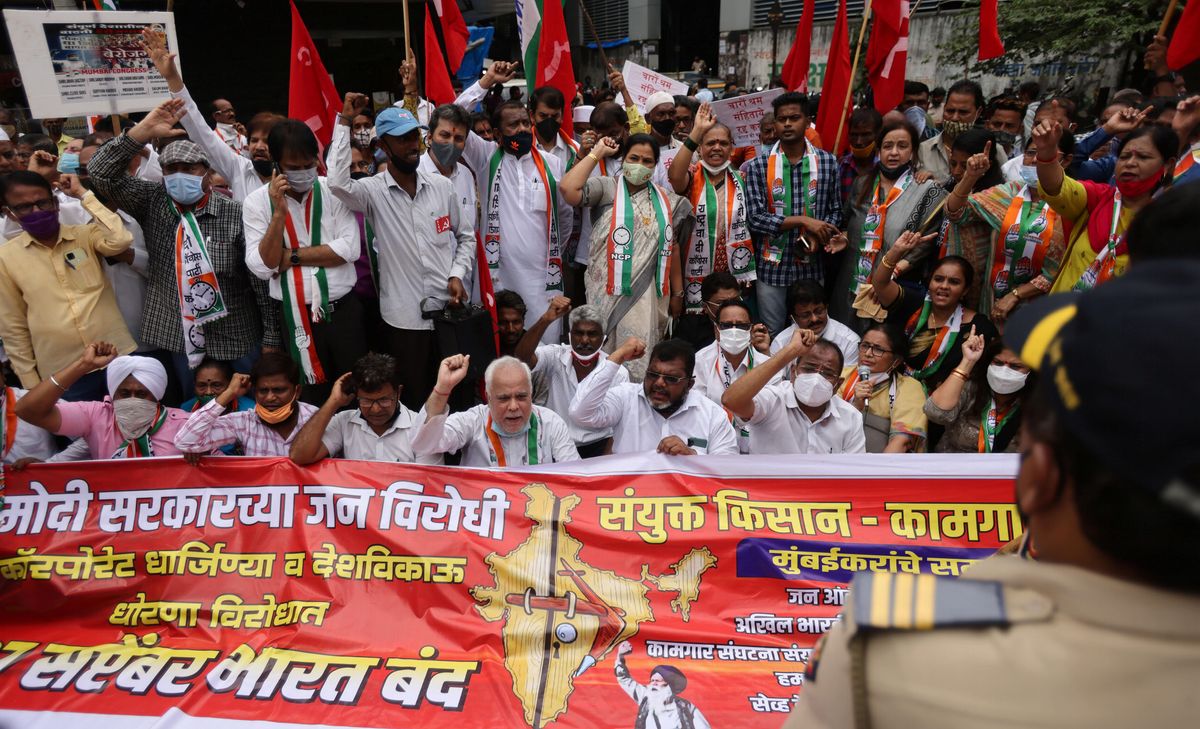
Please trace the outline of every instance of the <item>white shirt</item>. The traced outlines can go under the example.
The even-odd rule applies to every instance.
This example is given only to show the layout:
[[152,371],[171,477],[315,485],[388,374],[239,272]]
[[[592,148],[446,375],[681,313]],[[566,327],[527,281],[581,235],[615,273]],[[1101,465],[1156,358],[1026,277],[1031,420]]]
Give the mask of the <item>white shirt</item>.
[[[448,178],[453,185],[456,197],[459,202],[464,218],[470,220],[474,230],[478,230],[479,214],[476,179],[472,170],[464,163],[459,161]],[[468,275],[462,279],[464,286],[475,303],[482,304],[483,300],[477,289],[477,267],[473,267]],[[433,175],[440,175],[444,177],[428,151],[420,158],[419,169]],[[476,251],[473,247],[471,254],[477,258]],[[480,263],[476,260],[476,266]]]
[[[859,353],[858,349],[861,339],[853,330],[832,318],[828,318],[825,328],[819,337],[832,343],[842,352],[844,360],[844,366],[856,366],[859,361]],[[771,354],[774,355],[790,342],[798,326],[793,321],[791,325],[779,333],[772,341],[770,348]]]
[[750,454],[809,454],[818,455],[865,452],[865,436],[861,413],[835,393],[822,415],[814,422],[801,410],[790,381],[785,380],[764,387],[754,398],[754,414],[748,422],[752,435],[750,446]]
[[[574,423],[568,415],[571,402],[578,388],[579,384],[573,363],[572,349],[569,344],[545,344],[537,347],[536,352],[537,361],[532,373],[536,389],[539,381],[544,381],[548,391],[546,406],[561,416],[566,421],[573,441],[578,445],[590,444],[613,435],[611,428],[587,428]],[[628,371],[622,366],[615,376],[615,384],[621,384],[629,381]]]
[[[525,326],[530,329],[546,309],[550,301],[562,292],[547,289],[547,195],[531,153],[519,158],[506,154],[500,173],[498,217],[501,240],[498,280],[494,281],[496,291],[506,289],[515,291],[521,296],[527,308]],[[490,161],[499,146],[469,131],[464,156],[469,166],[476,171],[481,207],[481,231],[486,231],[491,181],[489,177]],[[550,192],[557,196],[559,243],[564,249],[569,238],[573,222],[573,212],[557,189]],[[547,170],[557,182],[563,180],[564,163],[555,155],[542,155]],[[561,323],[557,321],[546,329],[541,341],[546,344],[560,341]],[[463,101],[481,90],[476,82],[455,101],[458,105],[468,108]]]
[[[11,464],[20,459],[28,457],[46,461],[52,457],[56,451],[53,435],[49,432],[18,418],[16,422],[16,430],[11,450],[7,454],[3,454],[3,464]],[[0,388],[0,423],[6,422],[8,413],[5,393]],[[16,401],[25,396],[28,391],[20,388],[10,387]],[[5,444],[0,440],[0,451]]]
[[[746,373],[753,367],[760,366],[771,357],[748,347],[739,365],[735,368],[730,365],[719,345],[718,340],[696,352],[695,358],[695,383],[692,390],[700,393],[721,407],[721,398],[731,383]],[[749,453],[749,441],[752,433],[739,421],[734,424],[740,453]],[[782,371],[771,378],[771,383],[780,381],[783,375]]]
[[617,371],[624,368],[606,359],[597,365],[596,370],[580,383],[569,410],[570,418],[580,426],[594,428],[613,427],[613,453],[654,452],[664,438],[674,435],[699,454],[738,454],[738,448],[733,428],[725,411],[699,392],[689,391],[682,406],[667,418],[654,409],[646,397],[642,383],[615,384]]
[[396,418],[382,435],[377,435],[356,408],[339,412],[333,416],[322,437],[322,443],[331,456],[340,457],[344,459],[440,465],[444,462],[441,454],[417,456],[412,445],[413,427],[415,423],[416,414],[399,403]]
[[392,327],[410,330],[432,330],[432,322],[421,317],[421,301],[428,297],[448,302],[447,281],[454,276],[466,281],[473,267],[475,249],[474,226],[469,216],[464,216],[452,182],[439,173],[431,174],[418,168],[416,194],[411,198],[386,170],[366,179],[352,180],[349,171],[349,127],[339,123],[335,128],[327,160],[328,182],[335,195],[353,210],[365,213],[374,231],[381,279],[378,283],[382,318]]
[[669,190],[673,190],[668,177],[668,172],[672,162],[682,144],[672,137],[670,141],[667,145],[660,146],[660,158],[652,176],[652,181],[656,184]]
[[[322,211],[320,223],[321,244],[330,247],[345,263],[325,268],[330,302],[339,300],[349,292],[358,279],[354,264],[361,253],[356,220],[351,212],[331,191],[326,178],[318,178],[316,185],[320,185]],[[276,270],[268,267],[263,261],[259,246],[271,222],[272,212],[268,186],[263,186],[249,194],[244,201],[242,209],[245,238],[245,263],[250,272],[260,279],[268,281],[270,297],[282,301],[281,278]],[[305,222],[305,210],[314,191],[310,190],[298,201],[290,195],[284,195],[292,225],[301,248],[309,247],[311,236]],[[315,275],[320,266],[301,266],[306,304],[311,304],[314,296],[319,296],[319,290]],[[282,242],[285,247],[290,247],[290,238],[285,227]],[[290,251],[284,250],[282,256],[290,256]]]
[[104,271],[112,286],[118,307],[131,335],[139,347],[138,351],[144,351],[141,341],[142,319],[145,297],[146,281],[148,277],[148,255],[141,226],[134,218],[122,210],[116,211],[133,237],[131,248],[135,260],[130,264],[120,263],[104,266]]
[[246,137],[238,132],[233,126],[228,124],[218,123],[214,129],[215,133],[237,154],[245,156],[248,141]]
[[[489,410],[488,405],[478,405],[468,410],[448,415],[444,413],[428,418],[424,407],[418,414],[412,440],[414,451],[420,456],[429,456],[462,450],[461,466],[496,467],[499,462],[493,459],[490,441],[485,431]],[[537,440],[538,463],[548,463],[580,460],[565,421],[551,410],[536,405],[532,408],[539,421]],[[529,465],[528,432],[508,437],[497,430],[507,466]]]
[[202,148],[211,166],[228,181],[234,200],[241,202],[245,201],[251,192],[266,185],[255,171],[251,160],[233,150],[218,133],[208,126],[186,87],[177,92],[170,92],[171,97],[185,100],[184,115],[180,121],[188,133],[188,138]]

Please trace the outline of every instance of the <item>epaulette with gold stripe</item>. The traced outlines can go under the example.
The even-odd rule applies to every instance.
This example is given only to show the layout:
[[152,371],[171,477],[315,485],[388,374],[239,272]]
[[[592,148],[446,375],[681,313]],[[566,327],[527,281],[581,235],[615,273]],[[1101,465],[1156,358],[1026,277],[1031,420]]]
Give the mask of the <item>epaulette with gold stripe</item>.
[[1051,601],[1023,590],[1015,596],[1002,583],[920,574],[873,572],[857,573],[852,582],[853,613],[852,618],[857,630],[931,630],[936,628],[997,626],[1048,618],[1054,609]]

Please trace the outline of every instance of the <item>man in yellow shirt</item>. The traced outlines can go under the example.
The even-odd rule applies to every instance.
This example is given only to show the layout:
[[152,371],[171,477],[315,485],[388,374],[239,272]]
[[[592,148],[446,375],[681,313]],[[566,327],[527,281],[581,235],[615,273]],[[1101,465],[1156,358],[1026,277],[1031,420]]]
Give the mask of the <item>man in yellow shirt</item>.
[[63,153],[68,144],[76,139],[65,134],[63,130],[66,120],[65,118],[48,118],[41,121],[45,133],[54,141],[58,148],[59,156]]
[[[135,351],[136,345],[121,316],[112,287],[103,271],[108,259],[130,248],[133,238],[117,215],[102,205],[90,191],[85,191],[74,176],[63,176],[59,189],[78,200],[92,216],[92,222],[84,225],[61,225],[57,201],[49,183],[37,173],[21,171],[7,175],[0,190],[3,213],[21,226],[23,232],[0,246],[0,335],[14,370],[27,390],[77,359],[91,341],[111,341],[122,355]],[[107,391],[103,372],[94,372],[64,390],[64,400],[101,400]]]

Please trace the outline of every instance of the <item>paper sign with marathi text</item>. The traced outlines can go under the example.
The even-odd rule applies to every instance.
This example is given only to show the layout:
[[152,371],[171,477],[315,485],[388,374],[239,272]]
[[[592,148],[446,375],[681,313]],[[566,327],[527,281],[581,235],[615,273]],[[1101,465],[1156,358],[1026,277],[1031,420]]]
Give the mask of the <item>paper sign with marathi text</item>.
[[646,113],[645,105],[648,98],[653,94],[660,91],[673,95],[686,95],[688,90],[687,83],[676,80],[627,60],[622,69],[625,84],[639,110]]
[[760,122],[763,115],[772,109],[772,101],[783,93],[783,89],[776,88],[765,91],[712,102],[711,106],[718,121],[730,128],[733,136],[733,146],[738,147],[758,145],[760,141]]

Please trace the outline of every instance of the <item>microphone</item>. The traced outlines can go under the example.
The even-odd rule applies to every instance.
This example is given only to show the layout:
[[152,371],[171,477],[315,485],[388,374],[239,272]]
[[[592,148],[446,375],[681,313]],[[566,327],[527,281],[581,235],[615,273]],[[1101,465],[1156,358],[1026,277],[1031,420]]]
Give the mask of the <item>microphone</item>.
[[[860,364],[857,369],[857,373],[860,380],[864,382],[868,382],[871,375],[871,370],[869,366]],[[869,398],[864,398],[864,412],[869,408]]]

